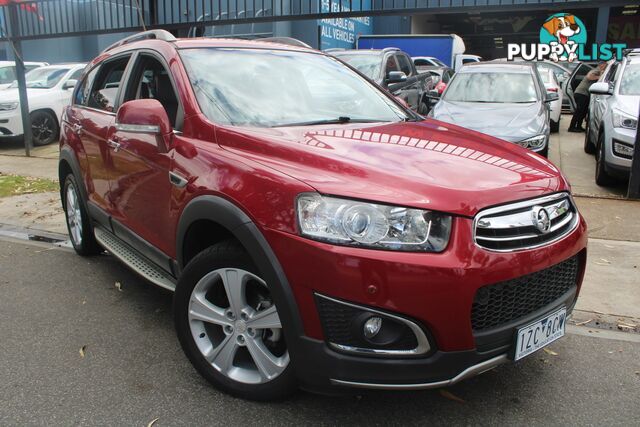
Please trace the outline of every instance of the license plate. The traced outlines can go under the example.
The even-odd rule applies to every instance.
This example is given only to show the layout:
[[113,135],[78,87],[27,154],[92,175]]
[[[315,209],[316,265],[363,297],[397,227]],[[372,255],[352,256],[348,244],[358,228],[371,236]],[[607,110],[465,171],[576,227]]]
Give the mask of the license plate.
[[523,358],[544,347],[554,341],[565,335],[566,311],[564,307],[528,325],[518,329],[514,359],[516,361]]

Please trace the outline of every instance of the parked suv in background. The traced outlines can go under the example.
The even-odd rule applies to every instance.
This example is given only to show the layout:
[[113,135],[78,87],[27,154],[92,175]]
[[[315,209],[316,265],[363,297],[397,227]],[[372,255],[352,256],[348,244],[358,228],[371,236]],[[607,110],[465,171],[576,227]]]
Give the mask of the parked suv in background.
[[427,95],[428,91],[433,89],[435,85],[429,76],[420,76],[410,56],[398,48],[387,48],[379,50],[346,50],[330,51],[331,55],[338,58],[353,67],[378,84],[407,103],[412,110],[424,115],[428,113],[430,104]]
[[611,61],[598,82],[594,83],[590,88],[591,95],[584,147],[585,152],[596,155],[596,166],[595,179],[597,184],[603,186],[610,185],[617,179],[628,179],[630,172],[638,123],[638,107],[640,103],[640,49],[634,49],[626,54],[621,62]]
[[195,368],[214,385],[234,395],[261,400],[282,398],[300,387],[317,391],[366,388],[398,390],[442,387],[483,372],[511,359],[520,359],[561,336],[580,289],[586,261],[586,226],[570,195],[568,182],[551,163],[519,147],[457,126],[421,118],[340,61],[314,50],[265,42],[227,39],[175,39],[165,31],[151,31],[128,38],[105,51],[86,68],[63,120],[59,165],[61,193],[72,245],[80,255],[97,254],[104,248],[150,281],[174,292],[175,327],[182,347]]
[[[61,115],[64,107],[69,104],[74,87],[86,64],[61,64],[36,68],[25,75],[28,101],[32,127],[32,143],[37,146],[49,144],[58,140]],[[5,138],[23,137],[23,130],[17,82],[15,82],[6,89],[0,91],[0,142]]]

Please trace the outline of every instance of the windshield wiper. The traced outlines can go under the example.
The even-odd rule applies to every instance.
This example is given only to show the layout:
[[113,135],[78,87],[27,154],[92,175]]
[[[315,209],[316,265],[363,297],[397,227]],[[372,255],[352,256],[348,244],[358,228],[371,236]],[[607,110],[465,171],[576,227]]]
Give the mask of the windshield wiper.
[[372,119],[353,119],[349,117],[345,116],[341,116],[333,119],[326,119],[310,121],[289,123],[283,124],[277,124],[270,127],[282,127],[305,126],[332,124],[360,123],[362,123],[388,122],[386,120]]

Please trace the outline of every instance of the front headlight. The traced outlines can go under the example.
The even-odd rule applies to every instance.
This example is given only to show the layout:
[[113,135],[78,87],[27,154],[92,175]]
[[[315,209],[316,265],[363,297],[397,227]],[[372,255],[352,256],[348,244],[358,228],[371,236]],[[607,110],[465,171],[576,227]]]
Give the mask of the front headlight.
[[632,129],[632,130],[637,128],[637,118],[632,115],[628,114],[617,109],[613,109],[612,114],[613,127],[616,128]]
[[542,134],[544,135],[539,135],[517,142],[517,144],[525,148],[534,149],[534,150],[544,148],[546,141],[546,135]]
[[19,103],[17,102],[9,102],[7,103],[0,103],[0,111],[14,110],[18,107]]
[[302,235],[313,239],[334,244],[380,249],[404,251],[441,252],[446,248],[451,230],[451,216],[424,210],[384,205],[325,196],[314,193],[300,194],[297,200],[297,217]]

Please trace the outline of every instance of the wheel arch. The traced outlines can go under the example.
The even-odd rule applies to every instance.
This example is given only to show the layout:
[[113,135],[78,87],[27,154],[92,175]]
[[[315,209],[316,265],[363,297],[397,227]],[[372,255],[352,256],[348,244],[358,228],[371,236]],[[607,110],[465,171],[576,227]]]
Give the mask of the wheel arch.
[[190,233],[194,232],[193,228],[205,223],[212,227],[219,233],[217,238],[224,237],[235,239],[244,248],[264,279],[269,285],[279,312],[286,327],[285,332],[288,345],[293,347],[303,333],[303,326],[295,298],[285,274],[275,254],[258,227],[241,208],[228,200],[218,196],[206,195],[197,197],[189,202],[182,212],[178,224],[176,235],[176,249],[177,267],[178,273],[185,268],[190,256],[194,255],[185,245],[190,244]]
[[49,107],[40,107],[34,109],[30,111],[29,115],[42,111],[50,113],[54,118],[59,129],[60,127],[60,120],[57,113],[51,108]]

